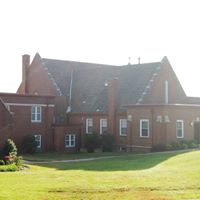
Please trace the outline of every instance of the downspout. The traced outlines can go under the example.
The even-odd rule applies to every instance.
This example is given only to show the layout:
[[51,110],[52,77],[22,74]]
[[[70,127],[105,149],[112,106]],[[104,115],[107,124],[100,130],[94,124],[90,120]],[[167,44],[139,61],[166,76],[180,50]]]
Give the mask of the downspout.
[[71,107],[72,93],[73,79],[73,69],[71,72],[71,77],[70,86],[69,99],[69,104],[66,112],[68,113],[71,112]]
[[151,111],[151,115],[152,125],[151,129],[152,139],[151,143],[152,142],[151,146],[153,149],[154,143],[154,109],[152,106]]

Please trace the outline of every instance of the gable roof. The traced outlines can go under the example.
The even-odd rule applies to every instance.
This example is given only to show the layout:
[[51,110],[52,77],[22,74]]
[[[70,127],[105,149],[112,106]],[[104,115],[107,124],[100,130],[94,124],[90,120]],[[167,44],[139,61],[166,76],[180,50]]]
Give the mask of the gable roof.
[[71,90],[72,97],[72,112],[96,112],[97,110],[101,112],[106,112],[108,108],[108,87],[105,86],[105,83],[115,78],[119,79],[118,80],[118,96],[117,100],[118,104],[118,110],[123,110],[123,105],[132,104],[136,104],[141,97],[146,87],[156,71],[160,68],[161,62],[148,63],[144,64],[129,65],[121,66],[117,66],[98,64],[86,63],[70,61],[47,59],[43,58],[42,63],[44,67],[48,72],[51,77],[53,78],[61,92],[61,93],[69,98],[70,94],[70,87],[72,70],[73,70],[72,92]]

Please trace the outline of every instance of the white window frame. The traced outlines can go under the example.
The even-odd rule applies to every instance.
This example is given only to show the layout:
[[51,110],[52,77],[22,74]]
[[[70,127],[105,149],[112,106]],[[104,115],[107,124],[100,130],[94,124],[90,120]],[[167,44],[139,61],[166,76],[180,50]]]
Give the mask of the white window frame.
[[[176,137],[179,138],[184,138],[184,121],[182,120],[176,120]],[[177,123],[181,123],[182,136],[178,136],[178,130],[179,130],[177,126]]]
[[93,130],[93,123],[93,118],[87,118],[86,121],[86,132],[87,134],[91,134],[93,132],[88,132],[89,128],[89,123],[90,119],[92,123],[92,127],[91,125],[90,128],[91,126]]
[[[42,138],[41,134],[35,134],[34,137],[35,137],[35,141],[39,143],[40,144],[35,147],[39,149],[40,149],[42,145]],[[39,139],[37,139],[38,136]]]
[[[126,119],[120,119],[119,124],[119,130],[120,136],[127,136],[128,130],[128,120]],[[123,134],[122,132],[122,128],[126,128],[127,129],[126,134]],[[122,126],[123,122],[126,122],[126,127],[124,127]]]
[[[145,138],[149,138],[149,119],[140,119],[140,137]],[[142,132],[144,128],[142,127],[143,123],[143,122],[147,122],[148,123],[147,132],[148,133],[147,136],[143,136],[142,133]]]
[[[37,105],[33,106],[31,108],[31,122],[34,123],[40,123],[42,120],[42,107]],[[32,115],[34,115],[35,119],[32,118]],[[33,112],[33,108],[35,108],[35,112]],[[38,119],[38,115],[39,113],[40,119]],[[38,108],[39,108],[39,112],[38,113]]]
[[65,137],[65,147],[68,148],[74,148],[76,145],[76,135],[74,134],[66,134]]
[[[102,118],[101,120],[100,118],[100,133],[101,135],[105,133],[103,133],[103,128],[106,128],[108,131],[108,120],[106,118]],[[106,126],[102,126],[104,125],[105,122],[106,124]]]

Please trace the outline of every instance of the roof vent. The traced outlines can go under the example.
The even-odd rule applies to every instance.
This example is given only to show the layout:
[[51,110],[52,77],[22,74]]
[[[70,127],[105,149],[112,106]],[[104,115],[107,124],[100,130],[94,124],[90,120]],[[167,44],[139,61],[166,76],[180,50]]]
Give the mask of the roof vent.
[[128,60],[128,65],[131,65],[131,57],[128,58],[129,62]]
[[138,64],[140,64],[141,59],[142,58],[138,57]]

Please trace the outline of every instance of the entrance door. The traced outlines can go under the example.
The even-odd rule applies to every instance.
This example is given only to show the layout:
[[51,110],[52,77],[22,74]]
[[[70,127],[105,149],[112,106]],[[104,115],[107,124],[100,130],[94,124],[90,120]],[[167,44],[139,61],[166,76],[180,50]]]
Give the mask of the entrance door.
[[198,142],[196,143],[200,144],[200,122],[194,122],[194,139]]

